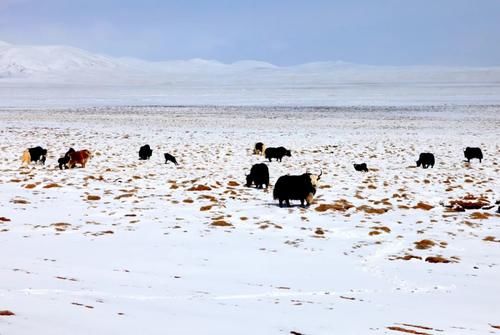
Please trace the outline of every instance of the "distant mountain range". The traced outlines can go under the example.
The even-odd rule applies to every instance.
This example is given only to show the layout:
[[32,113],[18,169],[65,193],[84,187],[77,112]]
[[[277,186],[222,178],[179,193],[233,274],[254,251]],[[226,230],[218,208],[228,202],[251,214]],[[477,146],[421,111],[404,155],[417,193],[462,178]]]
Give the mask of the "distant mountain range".
[[115,58],[96,54],[77,48],[65,46],[36,46],[14,45],[0,41],[0,80],[23,82],[27,81],[42,82],[113,84],[180,84],[227,85],[269,85],[273,86],[304,85],[322,86],[332,84],[413,83],[500,83],[500,68],[480,68],[413,66],[400,67],[360,65],[342,62],[319,62],[287,67],[281,67],[265,62],[248,60],[227,64],[216,61],[199,59],[153,62],[129,58]]
[[0,42],[0,107],[62,107],[112,105],[291,105],[295,106],[384,105],[500,104],[500,68],[415,66],[378,66],[362,65],[343,62],[317,62],[285,67],[259,61],[246,60],[227,64],[218,61],[198,59],[154,62],[130,58],[117,58],[95,54],[78,48],[63,46],[21,46]]

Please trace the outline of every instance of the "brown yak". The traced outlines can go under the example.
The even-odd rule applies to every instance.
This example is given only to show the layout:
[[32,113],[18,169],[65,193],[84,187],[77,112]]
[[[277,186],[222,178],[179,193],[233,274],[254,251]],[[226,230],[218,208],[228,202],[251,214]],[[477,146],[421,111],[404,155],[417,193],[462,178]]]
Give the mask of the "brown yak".
[[73,168],[77,165],[75,164],[80,164],[82,168],[85,168],[87,162],[91,157],[91,152],[88,150],[79,150],[81,151],[76,151],[69,154],[70,159],[68,164],[69,168]]

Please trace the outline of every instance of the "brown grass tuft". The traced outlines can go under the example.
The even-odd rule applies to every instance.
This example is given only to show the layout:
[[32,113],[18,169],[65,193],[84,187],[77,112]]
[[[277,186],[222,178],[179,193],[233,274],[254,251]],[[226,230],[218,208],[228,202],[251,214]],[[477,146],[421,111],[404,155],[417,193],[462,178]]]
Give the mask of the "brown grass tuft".
[[482,220],[487,219],[492,216],[488,213],[474,212],[470,214],[470,218],[473,219]]
[[417,331],[410,329],[404,328],[397,326],[391,326],[386,328],[393,331],[395,331],[412,334],[421,335],[432,335],[432,334],[424,332]]
[[431,263],[448,263],[452,262],[452,261],[443,257],[439,256],[430,256],[426,258],[425,261]]
[[27,204],[31,203],[27,200],[23,199],[16,198],[18,199],[12,199],[11,202],[15,204]]
[[434,241],[426,239],[423,239],[423,240],[415,242],[414,243],[416,247],[416,249],[423,250],[431,248],[437,244]]
[[382,214],[386,213],[389,209],[390,208],[375,208],[370,206],[364,205],[357,207],[358,212],[359,211],[363,211],[368,214]]
[[415,209],[420,209],[428,211],[429,210],[433,208],[434,208],[434,206],[422,202],[418,202],[416,206],[412,207]]
[[62,187],[59,184],[55,183],[51,183],[46,185],[42,188],[46,189],[53,188],[57,188]]
[[403,256],[399,256],[391,259],[392,260],[401,260],[410,261],[408,260],[415,259],[422,260],[422,257],[414,255],[408,254],[407,254]]
[[207,191],[211,190],[211,188],[205,185],[196,185],[198,186],[194,186],[188,189],[187,191]]
[[317,207],[314,209],[319,212],[324,212],[328,210],[338,211],[342,211],[343,212],[348,210],[349,209],[355,207],[351,203],[344,199],[341,199],[332,204],[321,204]]
[[323,229],[319,227],[317,229],[316,227],[315,234],[320,235],[324,235],[325,233]]
[[223,227],[229,227],[234,226],[228,222],[224,220],[216,220],[211,223],[212,226]]

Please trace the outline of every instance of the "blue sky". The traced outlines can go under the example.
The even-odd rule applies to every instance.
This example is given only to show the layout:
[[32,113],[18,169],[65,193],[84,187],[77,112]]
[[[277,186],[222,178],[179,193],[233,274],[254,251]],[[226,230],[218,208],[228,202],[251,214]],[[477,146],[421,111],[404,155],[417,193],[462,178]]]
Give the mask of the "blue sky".
[[257,0],[253,1],[239,0],[174,1],[143,0],[0,0],[0,39],[15,44],[66,44],[113,56],[127,56],[155,60],[202,58],[231,62],[244,59],[255,59],[282,65],[288,65],[316,61],[340,60],[357,63],[381,65],[464,65],[481,66],[500,65],[500,0],[309,0]]

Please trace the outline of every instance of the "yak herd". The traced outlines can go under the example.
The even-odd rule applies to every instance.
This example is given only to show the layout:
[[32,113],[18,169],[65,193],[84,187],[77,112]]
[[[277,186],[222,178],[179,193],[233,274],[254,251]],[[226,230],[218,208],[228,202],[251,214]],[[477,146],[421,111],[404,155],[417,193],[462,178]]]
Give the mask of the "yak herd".
[[[301,175],[284,175],[278,178],[274,186],[273,193],[273,198],[278,201],[281,208],[285,204],[290,208],[290,200],[295,200],[300,201],[301,206],[310,205],[316,192],[317,184],[322,175],[322,170],[318,175],[307,172]],[[59,169],[75,168],[77,164],[84,168],[92,155],[89,150],[82,150],[76,151],[71,147],[64,155],[58,159]],[[269,180],[269,169],[267,165],[263,163],[252,165],[250,172],[246,177],[246,186],[250,188],[253,184],[257,188],[266,188],[270,185]],[[267,147],[261,142],[257,142],[254,147],[253,153],[257,155],[262,155],[270,162],[274,159],[281,162],[284,156],[291,157],[291,151],[283,147]],[[46,164],[47,149],[38,146],[36,147],[27,149],[23,152],[22,159],[23,166],[32,162]],[[416,163],[417,167],[421,166],[425,169],[429,167],[433,168],[435,164],[435,156],[431,153],[421,153]],[[468,162],[472,159],[477,159],[481,162],[483,158],[483,154],[480,148],[474,147],[467,147],[464,151],[464,155]],[[139,160],[148,160],[151,158],[153,151],[149,145],[143,145],[139,151]],[[366,163],[354,164],[354,170],[361,172],[368,172],[368,168]],[[165,164],[171,162],[175,165],[178,165],[176,158],[168,153],[164,153]]]
[[[316,175],[307,172],[301,175],[286,175],[279,177],[274,187],[273,194],[273,198],[278,201],[281,208],[284,202],[290,208],[290,200],[300,200],[301,206],[310,205],[316,192],[316,186],[322,174]],[[269,184],[269,170],[266,164],[260,163],[252,166],[250,173],[246,178],[247,180],[246,186],[249,187],[253,184],[258,188],[267,187]],[[280,162],[284,156],[291,157],[291,151],[283,147],[271,148],[273,147],[266,148],[262,142],[257,142],[254,147],[253,153],[257,155],[263,155],[271,162],[273,157]],[[433,168],[435,163],[435,156],[431,153],[421,153],[416,163],[417,167],[421,166],[425,169],[429,167]],[[468,162],[472,159],[476,158],[481,162],[484,157],[480,148],[467,147],[464,151],[464,155]],[[355,170],[361,172],[369,172],[366,162],[361,164],[353,164]]]

